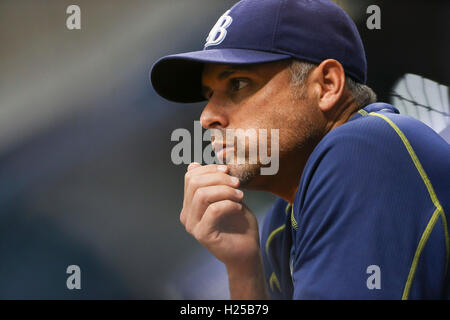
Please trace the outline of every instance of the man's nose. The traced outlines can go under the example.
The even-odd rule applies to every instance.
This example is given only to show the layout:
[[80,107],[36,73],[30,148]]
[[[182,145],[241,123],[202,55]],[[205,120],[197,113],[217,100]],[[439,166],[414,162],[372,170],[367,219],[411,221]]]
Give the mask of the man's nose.
[[206,106],[203,111],[201,115],[200,120],[202,127],[206,129],[215,129],[226,128],[229,124],[229,119],[223,104],[218,103],[218,101],[214,99],[211,99]]

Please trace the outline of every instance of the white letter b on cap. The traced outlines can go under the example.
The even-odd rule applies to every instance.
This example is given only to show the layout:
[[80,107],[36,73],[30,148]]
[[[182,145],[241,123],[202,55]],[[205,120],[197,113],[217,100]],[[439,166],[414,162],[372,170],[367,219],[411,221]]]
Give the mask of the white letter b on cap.
[[205,48],[209,46],[217,45],[221,43],[225,38],[227,34],[227,30],[226,30],[231,24],[233,20],[231,16],[228,15],[231,10],[229,10],[223,14],[219,19],[210,32],[206,40]]

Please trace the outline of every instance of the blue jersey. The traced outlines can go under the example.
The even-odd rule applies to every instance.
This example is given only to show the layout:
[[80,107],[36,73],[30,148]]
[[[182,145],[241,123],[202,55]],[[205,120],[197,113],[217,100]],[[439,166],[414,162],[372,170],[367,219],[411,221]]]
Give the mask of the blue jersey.
[[448,217],[450,210],[450,145],[430,128],[415,119],[399,114],[398,110],[388,104],[376,103],[363,108],[347,122],[328,133],[316,147],[310,156],[303,171],[293,206],[279,198],[264,220],[261,232],[261,243],[266,279],[272,299],[450,299]]

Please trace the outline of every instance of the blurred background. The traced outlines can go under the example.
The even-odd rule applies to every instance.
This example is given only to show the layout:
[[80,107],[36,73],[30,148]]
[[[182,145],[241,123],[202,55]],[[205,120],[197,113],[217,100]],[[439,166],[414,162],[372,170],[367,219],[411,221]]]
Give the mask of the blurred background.
[[[178,219],[182,203],[185,165],[174,165],[169,154],[175,143],[169,139],[173,130],[184,127],[193,133],[194,121],[199,119],[203,104],[181,105],[165,101],[153,91],[148,76],[152,64],[160,57],[168,54],[202,49],[206,36],[219,17],[236,2],[228,0],[114,0],[78,1],[52,0],[1,0],[0,5],[0,299],[227,299],[229,295],[224,267],[187,234]],[[368,83],[377,93],[380,101],[396,103],[403,112],[420,118],[449,140],[450,26],[450,1],[391,1],[341,0],[336,2],[348,12],[357,24],[365,45],[368,62]],[[275,198],[270,194],[246,192],[247,203],[261,221]],[[377,4],[381,10],[381,30],[369,30],[366,26],[367,6]],[[67,30],[67,6],[75,4],[81,8],[81,30]],[[68,290],[66,269],[70,264],[81,267],[81,290]]]

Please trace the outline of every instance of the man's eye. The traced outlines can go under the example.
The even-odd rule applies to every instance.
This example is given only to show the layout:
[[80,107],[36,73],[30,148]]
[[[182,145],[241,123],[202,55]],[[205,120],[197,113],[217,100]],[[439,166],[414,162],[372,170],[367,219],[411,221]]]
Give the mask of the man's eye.
[[232,91],[238,91],[244,88],[248,85],[248,81],[244,79],[232,79],[231,81],[231,85]]

